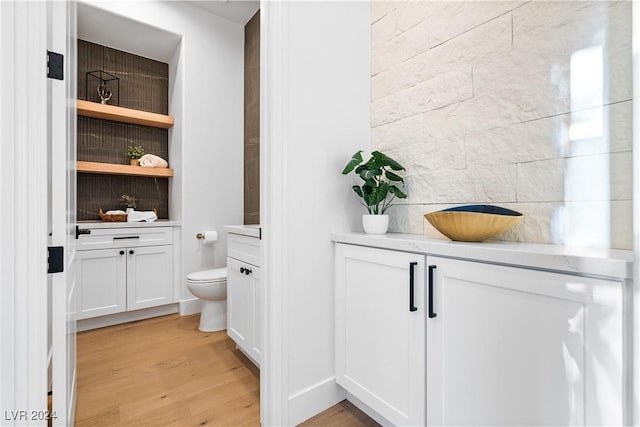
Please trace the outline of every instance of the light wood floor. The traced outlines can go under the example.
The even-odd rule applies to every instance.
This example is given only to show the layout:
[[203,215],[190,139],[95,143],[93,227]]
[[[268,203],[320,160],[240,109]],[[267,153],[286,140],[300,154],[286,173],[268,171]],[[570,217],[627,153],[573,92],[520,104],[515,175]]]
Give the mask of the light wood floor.
[[[75,425],[79,427],[90,426],[259,426],[259,371],[236,347],[225,331],[204,334],[197,330],[199,315],[183,317],[172,315],[152,319],[79,333],[77,337],[78,359],[78,399]],[[345,400],[306,422],[303,426],[377,426],[375,422]]]

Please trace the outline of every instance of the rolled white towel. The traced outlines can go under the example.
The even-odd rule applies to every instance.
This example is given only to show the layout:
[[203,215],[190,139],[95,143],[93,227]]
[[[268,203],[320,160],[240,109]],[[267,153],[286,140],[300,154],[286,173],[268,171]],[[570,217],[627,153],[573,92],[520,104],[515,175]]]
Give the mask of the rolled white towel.
[[144,154],[139,160],[140,166],[144,167],[157,168],[168,168],[168,162],[160,157],[152,154]]
[[140,221],[152,222],[156,220],[158,215],[153,211],[136,211],[134,210],[128,214],[127,218],[127,222],[142,222]]

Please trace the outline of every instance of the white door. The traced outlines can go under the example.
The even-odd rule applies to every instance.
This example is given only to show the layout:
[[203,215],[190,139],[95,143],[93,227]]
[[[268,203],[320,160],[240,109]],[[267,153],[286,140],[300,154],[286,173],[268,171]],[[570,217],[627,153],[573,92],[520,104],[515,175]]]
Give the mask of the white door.
[[618,282],[524,269],[432,257],[428,257],[428,264],[435,267],[432,284],[435,316],[427,320],[427,425],[462,426],[622,425],[622,288]]
[[336,379],[339,384],[394,425],[418,426],[425,425],[425,325],[427,317],[427,307],[425,302],[424,255],[347,245],[337,244],[335,256],[336,310]]
[[48,84],[50,103],[49,111],[50,141],[50,190],[49,195],[51,235],[52,246],[64,246],[64,272],[53,274],[51,282],[51,304],[52,382],[54,426],[64,426],[73,425],[75,412],[76,390],[76,307],[75,254],[76,188],[75,159],[76,155],[76,63],[76,19],[75,2],[65,2],[49,1],[48,6],[48,50],[64,54],[64,80],[49,79]]
[[127,253],[127,278],[126,282],[127,302],[126,310],[135,310],[173,303],[173,268],[172,245],[161,246],[138,247],[126,249]]
[[127,256],[124,248],[117,249],[106,249],[82,251],[76,251],[76,270],[77,286],[76,290],[78,303],[77,316],[78,320],[107,315],[127,311]]

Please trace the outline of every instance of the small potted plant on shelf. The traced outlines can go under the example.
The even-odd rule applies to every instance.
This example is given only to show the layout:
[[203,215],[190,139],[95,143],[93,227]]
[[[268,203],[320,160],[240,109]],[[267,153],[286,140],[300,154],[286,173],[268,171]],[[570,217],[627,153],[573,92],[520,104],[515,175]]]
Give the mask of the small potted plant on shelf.
[[143,150],[142,146],[138,145],[139,146],[129,146],[125,154],[130,160],[130,164],[133,166],[138,166],[140,165],[139,160],[145,153],[144,148]]
[[395,172],[406,170],[398,162],[378,151],[373,151],[369,160],[363,164],[362,151],[357,151],[341,173],[345,175],[353,171],[365,182],[361,185],[353,185],[351,189],[363,200],[362,204],[367,209],[368,213],[363,215],[363,225],[365,233],[372,234],[386,234],[389,223],[389,218],[386,212],[396,198],[404,199],[408,196],[403,192],[404,186],[404,179]]
[[137,201],[138,201],[136,197],[128,195],[129,194],[123,194],[121,197],[122,204],[127,206],[127,208],[126,212],[129,213],[133,211],[137,206]]

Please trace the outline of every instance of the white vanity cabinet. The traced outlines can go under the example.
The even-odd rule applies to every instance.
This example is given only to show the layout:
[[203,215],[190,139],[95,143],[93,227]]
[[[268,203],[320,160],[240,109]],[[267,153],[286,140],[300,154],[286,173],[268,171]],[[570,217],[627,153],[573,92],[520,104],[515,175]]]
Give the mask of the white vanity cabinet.
[[425,339],[426,313],[424,255],[357,246],[337,244],[335,253],[336,313],[336,382],[395,425],[419,426],[425,424]]
[[[623,425],[628,419],[629,404],[624,383],[628,358],[624,356],[624,299],[625,279],[587,277],[583,274],[574,274],[445,257],[399,251],[336,243],[336,381],[352,395],[394,425],[464,426],[477,425]],[[410,304],[410,279],[412,268],[414,299]]]
[[622,286],[620,282],[556,273],[429,256],[427,269],[431,269],[433,279],[431,285],[434,317],[427,319],[427,425],[529,425],[623,425],[623,386],[622,382],[623,340]]
[[91,234],[79,236],[77,255],[78,320],[170,304],[174,302],[172,229],[168,227],[126,228],[92,229]]
[[237,234],[229,232],[228,236],[227,265],[227,333],[235,341],[238,346],[258,367],[261,360],[261,348],[262,337],[261,312],[262,290],[260,279],[260,238],[256,237]]

